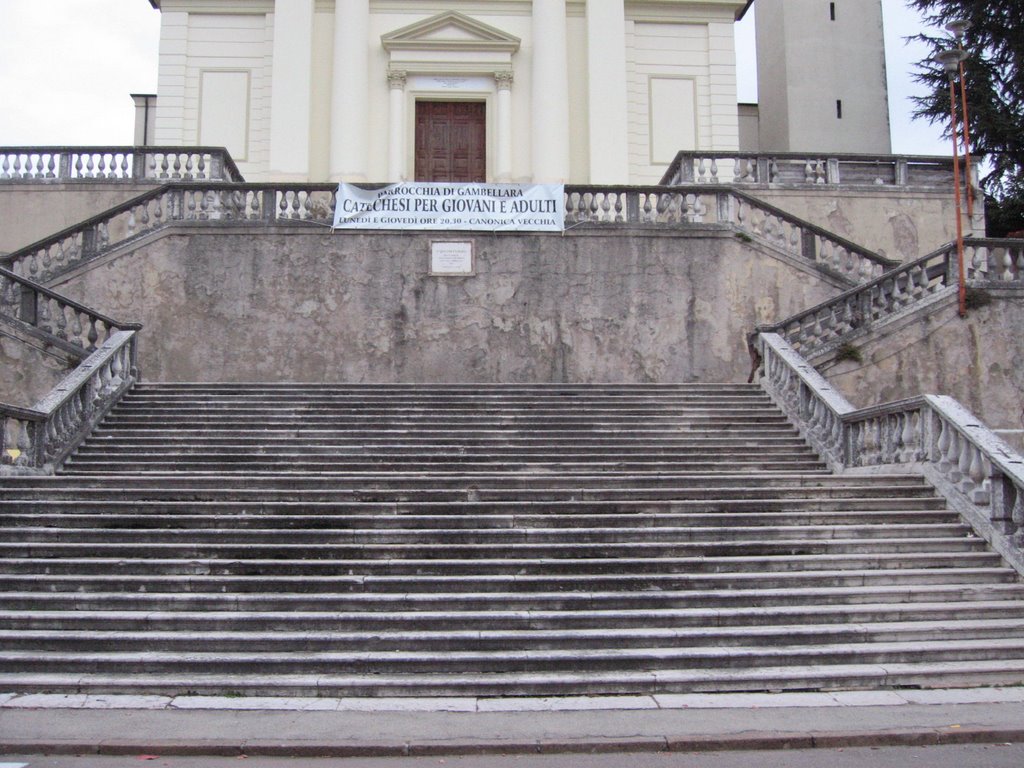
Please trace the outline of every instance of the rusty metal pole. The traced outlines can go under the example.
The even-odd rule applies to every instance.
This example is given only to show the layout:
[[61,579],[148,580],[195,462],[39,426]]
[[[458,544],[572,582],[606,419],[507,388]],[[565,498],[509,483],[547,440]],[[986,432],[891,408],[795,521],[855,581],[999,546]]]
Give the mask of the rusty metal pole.
[[968,217],[973,221],[974,187],[973,183],[970,128],[964,63],[966,56],[963,45],[963,40],[968,24],[965,19],[955,19],[947,24],[946,28],[954,35],[959,50],[963,56],[959,64],[960,89],[961,93],[961,111],[963,122],[963,140],[965,165],[967,206]]
[[962,209],[959,151],[959,135],[956,111],[957,98],[956,93],[956,79],[960,65],[965,55],[962,50],[946,50],[939,53],[936,58],[942,64],[948,77],[950,90],[951,132],[953,144],[953,153],[956,229],[956,239],[958,262],[958,311],[960,317],[966,317],[966,286],[964,256]]
[[958,139],[956,128],[956,102],[955,83],[953,77],[950,77],[951,113],[953,129],[953,149],[956,231],[956,239],[958,262],[958,311],[960,317],[966,317],[966,294],[962,214],[961,184],[959,164]]

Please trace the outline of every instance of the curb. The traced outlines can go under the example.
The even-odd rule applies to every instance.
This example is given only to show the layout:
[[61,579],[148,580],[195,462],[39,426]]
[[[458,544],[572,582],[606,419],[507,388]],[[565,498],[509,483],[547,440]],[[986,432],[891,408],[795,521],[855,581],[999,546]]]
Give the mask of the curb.
[[239,743],[207,741],[194,742],[109,740],[100,742],[31,740],[0,742],[0,754],[97,755],[121,756],[150,753],[166,756],[196,756],[323,757],[327,758],[486,755],[562,754],[693,752],[785,750],[795,749],[918,746],[1024,742],[1024,728],[978,728],[924,729],[808,733],[748,732],[732,735],[710,734],[592,739],[559,739],[528,741],[477,740],[397,743],[317,743],[255,740]]

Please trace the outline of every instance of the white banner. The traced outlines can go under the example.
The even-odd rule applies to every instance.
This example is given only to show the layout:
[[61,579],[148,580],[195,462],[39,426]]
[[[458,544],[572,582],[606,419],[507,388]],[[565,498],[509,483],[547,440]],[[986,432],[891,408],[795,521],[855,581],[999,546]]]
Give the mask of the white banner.
[[334,220],[334,228],[351,229],[483,230],[489,231],[562,231],[564,227],[564,185],[408,182],[403,182],[376,189],[363,189],[347,183],[339,184]]

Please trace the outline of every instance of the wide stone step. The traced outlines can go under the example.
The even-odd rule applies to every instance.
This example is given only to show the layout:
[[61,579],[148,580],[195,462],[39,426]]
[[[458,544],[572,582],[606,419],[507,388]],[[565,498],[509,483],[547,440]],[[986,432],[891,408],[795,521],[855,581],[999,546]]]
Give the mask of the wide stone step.
[[[955,536],[957,531],[966,532],[957,515],[937,505],[935,510],[915,511],[872,510],[859,512],[747,513],[707,513],[677,514],[646,510],[645,506],[596,514],[593,505],[571,514],[556,510],[542,514],[509,514],[483,508],[479,514],[396,515],[392,514],[306,514],[309,509],[252,512],[248,504],[220,504],[203,515],[206,505],[189,502],[160,502],[141,509],[132,502],[22,502],[0,501],[0,528],[58,530],[49,534],[64,540],[76,535],[72,530],[97,529],[99,535],[129,529],[142,536],[147,531],[185,531],[231,530],[244,537],[249,529],[272,531],[276,537],[284,532],[316,536],[375,531],[387,537],[389,531],[398,531],[397,536],[428,536],[430,531],[507,531],[512,529],[570,537],[586,535],[586,530],[622,531],[622,536],[647,534],[654,540],[663,535],[696,536],[709,529],[724,537],[732,532],[768,537],[800,532],[809,537],[875,537],[900,528]],[[26,541],[36,534],[25,530]]]
[[416,546],[507,545],[572,545],[576,552],[580,545],[598,544],[606,548],[634,544],[650,547],[674,543],[725,543],[731,546],[748,546],[755,542],[772,542],[772,546],[800,546],[801,542],[829,541],[840,547],[845,542],[869,548],[874,542],[883,548],[897,541],[967,542],[977,545],[981,542],[965,525],[785,526],[734,526],[724,529],[714,526],[657,526],[629,527],[625,523],[634,522],[625,518],[622,525],[603,527],[529,527],[521,524],[513,527],[413,528],[322,528],[305,529],[274,527],[223,528],[224,520],[217,516],[207,517],[208,527],[185,527],[182,520],[165,516],[159,525],[137,526],[134,520],[125,517],[122,527],[112,527],[109,517],[100,516],[95,527],[42,525],[36,516],[26,516],[26,525],[14,527],[0,518],[0,540],[26,544],[58,541],[63,545],[92,543],[101,544],[228,544],[241,547],[256,545],[322,546],[343,544],[400,546],[414,552]]
[[185,397],[175,400],[163,398],[143,401],[128,396],[116,406],[119,414],[178,414],[183,412],[276,415],[294,414],[341,413],[363,416],[421,416],[443,413],[447,416],[490,417],[561,415],[576,417],[599,414],[617,419],[643,414],[662,415],[709,415],[725,413],[780,415],[770,399],[710,398],[700,400],[644,401],[632,399],[598,400],[575,398],[558,401],[495,402],[483,400],[462,401],[382,399],[370,402],[366,398],[341,400],[325,398],[293,400],[276,398],[203,401]]
[[657,624],[621,629],[615,627],[560,629],[446,629],[392,630],[360,632],[303,628],[271,630],[263,627],[251,631],[199,630],[118,629],[112,630],[60,629],[0,629],[0,654],[13,651],[70,652],[86,655],[108,652],[222,654],[250,653],[257,655],[311,652],[325,654],[348,653],[361,657],[372,652],[403,653],[496,653],[579,650],[602,650],[613,652],[624,649],[719,650],[726,647],[765,648],[831,645],[933,643],[991,639],[1009,645],[1024,629],[1024,618],[903,622],[866,622],[855,625],[837,624],[718,627],[665,627]]
[[444,561],[454,568],[463,567],[455,561],[484,561],[481,566],[491,563],[501,569],[507,562],[526,563],[526,567],[544,567],[543,560],[602,561],[613,559],[622,563],[655,559],[669,562],[672,568],[680,567],[674,560],[759,556],[766,559],[787,556],[838,555],[888,555],[907,552],[915,557],[941,553],[986,553],[986,542],[974,536],[944,537],[853,539],[744,539],[683,541],[588,542],[580,543],[568,541],[544,542],[520,541],[490,542],[449,540],[430,543],[414,540],[387,543],[367,542],[257,542],[180,540],[175,542],[138,540],[77,542],[17,540],[0,541],[0,559],[25,558],[137,558],[260,561],[308,561],[367,562],[375,569],[383,559],[397,565],[409,561]]
[[[350,459],[294,458],[279,460],[256,457],[243,461],[226,462],[214,458],[210,461],[172,458],[145,460],[102,460],[76,459],[66,463],[66,472],[113,474],[119,472],[133,474],[177,472],[183,474],[242,474],[257,473],[273,475],[285,473],[346,473],[354,471],[424,471],[424,463],[413,459],[403,461],[396,459],[373,461]],[[512,472],[557,472],[602,469],[610,473],[644,473],[661,474],[666,471],[686,470],[712,472],[719,468],[723,470],[746,469],[750,471],[825,471],[820,461],[810,459],[788,460],[766,460],[753,458],[748,461],[725,460],[721,461],[639,461],[533,462],[499,460],[482,462],[470,460],[438,463],[439,469],[487,472],[503,467]]]
[[948,566],[944,567],[797,571],[764,571],[675,574],[528,574],[368,575],[274,574],[244,575],[196,573],[53,573],[37,571],[6,574],[0,586],[9,591],[160,593],[202,593],[344,595],[357,599],[376,599],[381,595],[404,597],[422,603],[436,595],[467,595],[466,600],[479,600],[481,595],[513,593],[532,601],[537,594],[557,594],[560,600],[571,601],[575,592],[591,593],[632,594],[645,591],[656,592],[678,601],[679,595],[702,594],[710,591],[735,590],[738,599],[750,594],[748,590],[819,590],[897,587],[906,591],[926,586],[983,589],[996,585],[1016,585],[1016,573],[1005,567]]
[[104,651],[81,652],[0,650],[0,673],[44,673],[65,672],[123,674],[127,668],[138,674],[188,672],[199,674],[337,674],[341,671],[364,674],[412,673],[429,674],[642,670],[689,670],[835,664],[886,664],[1016,659],[1024,666],[1024,638],[988,638],[929,641],[844,643],[811,645],[700,647],[579,648],[571,650],[506,650],[484,651],[445,650],[437,652],[346,651],[236,652],[194,651]]
[[861,488],[885,491],[895,488],[910,488],[936,495],[934,490],[919,475],[839,476],[817,473],[671,473],[658,476],[638,475],[634,478],[587,471],[562,475],[446,472],[404,473],[369,472],[335,476],[326,481],[317,473],[296,474],[259,478],[251,482],[232,477],[186,477],[173,473],[163,476],[128,477],[122,476],[12,476],[3,479],[5,490],[33,489],[56,490],[67,488],[123,489],[138,488],[244,490],[248,488],[314,490],[345,488],[434,490],[446,488],[464,490],[471,481],[474,489],[488,488],[529,490],[554,489],[577,491],[611,486],[621,489],[627,481],[637,490],[648,488],[668,488],[677,490],[727,488],[761,492],[773,488]]
[[344,393],[393,393],[407,392],[419,394],[437,392],[446,394],[463,393],[473,396],[490,393],[589,393],[596,392],[637,393],[650,396],[659,393],[705,391],[715,393],[734,391],[764,394],[758,384],[708,382],[639,383],[619,382],[570,383],[552,382],[504,383],[473,382],[469,383],[334,383],[310,382],[152,382],[141,382],[132,390],[133,394],[160,393],[178,391],[190,394],[236,392],[252,393],[315,392]]
[[147,610],[139,607],[121,610],[34,610],[0,607],[0,624],[15,643],[17,631],[34,630],[57,632],[214,632],[259,633],[328,631],[342,634],[348,643],[375,641],[359,633],[384,631],[450,633],[473,637],[467,632],[585,629],[591,634],[604,631],[623,639],[611,645],[629,644],[628,635],[611,630],[630,630],[687,628],[706,642],[715,628],[730,628],[729,637],[741,637],[743,630],[757,636],[784,626],[799,635],[802,627],[833,625],[866,635],[872,624],[897,624],[934,631],[936,627],[976,625],[985,631],[1019,631],[1024,617],[1024,600],[983,602],[844,605],[789,607],[591,610],[485,610],[408,611],[371,609],[359,612],[296,610],[279,611]]
[[143,445],[120,441],[106,446],[94,440],[76,451],[75,459],[101,457],[168,458],[193,459],[198,457],[221,460],[248,460],[255,456],[272,457],[284,462],[289,459],[354,457],[367,460],[400,458],[435,463],[460,460],[485,460],[509,459],[530,462],[568,459],[606,461],[618,458],[627,460],[701,457],[711,454],[725,458],[749,459],[764,456],[782,456],[806,459],[814,457],[806,446],[795,443],[758,445],[652,445],[642,440],[630,445],[499,445],[469,447],[462,445],[369,445],[362,443],[310,444],[296,440],[289,444],[270,444],[253,440],[246,444],[219,443],[197,443],[184,438],[173,442]]
[[[274,558],[240,557],[227,560],[213,555],[212,549],[184,548],[179,557],[160,557],[166,551],[147,545],[147,557],[138,557],[142,549],[118,555],[131,547],[93,547],[94,551],[111,552],[111,557],[60,557],[76,547],[38,546],[39,556],[0,557],[0,573],[13,574],[142,575],[304,576],[308,577],[358,573],[354,578],[364,580],[372,576],[416,577],[419,582],[429,575],[440,581],[453,576],[476,576],[484,580],[505,575],[521,579],[527,576],[614,576],[626,583],[632,578],[654,582],[714,573],[720,575],[759,572],[802,572],[809,577],[814,571],[864,570],[971,569],[1000,567],[1001,559],[996,553],[946,549],[932,552],[905,551],[898,547],[892,552],[802,554],[798,552],[759,554],[626,557],[589,557],[422,558],[367,559],[361,556],[342,559],[316,558],[316,552],[299,552],[310,557]],[[224,558],[234,554],[224,549]]]
[[785,418],[776,414],[721,416],[665,417],[651,416],[616,419],[602,419],[544,416],[516,418],[445,417],[429,416],[419,419],[344,416],[305,414],[270,416],[254,416],[248,419],[229,415],[201,414],[185,411],[180,414],[148,417],[123,415],[114,410],[102,423],[105,430],[132,429],[167,429],[205,431],[207,427],[240,431],[264,429],[329,429],[357,434],[381,434],[400,430],[429,435],[469,433],[474,435],[486,432],[499,433],[529,432],[539,435],[552,433],[556,436],[610,434],[642,436],[649,433],[677,432],[682,427],[708,432],[712,430],[753,435],[760,426],[771,426],[786,434],[791,428]]
[[211,426],[186,431],[172,428],[122,427],[112,430],[101,425],[90,436],[90,441],[103,441],[104,445],[120,440],[159,443],[165,440],[225,441],[231,445],[238,443],[280,440],[306,442],[322,441],[367,444],[375,443],[416,445],[435,444],[468,446],[495,444],[500,445],[558,445],[573,446],[581,444],[622,445],[648,444],[685,445],[700,445],[710,442],[742,443],[746,445],[768,445],[785,442],[807,446],[795,429],[787,425],[746,429],[738,427],[723,429],[696,428],[683,425],[652,429],[639,425],[632,429],[594,430],[588,431],[558,430],[541,433],[495,429],[462,429],[447,431],[413,431],[401,428],[371,430],[361,429],[340,429],[324,426],[315,428],[302,425],[259,429],[239,429]]
[[13,692],[70,690],[95,694],[127,693],[172,696],[186,694],[203,695],[286,696],[360,697],[371,696],[550,696],[703,692],[859,689],[885,687],[1015,685],[1024,680],[1024,661],[1015,658],[971,660],[873,664],[807,664],[745,668],[710,668],[638,671],[424,675],[410,674],[383,675],[331,674],[304,675],[296,674],[268,677],[262,674],[78,674],[12,672],[0,675],[0,689]]
[[708,451],[725,452],[763,451],[769,453],[784,451],[809,451],[805,442],[796,436],[766,440],[755,438],[731,437],[685,438],[668,437],[633,440],[613,437],[601,440],[580,440],[576,439],[542,440],[518,437],[471,440],[435,437],[410,437],[402,442],[394,437],[368,437],[356,441],[281,432],[279,437],[267,433],[217,436],[204,433],[182,436],[169,433],[163,437],[150,434],[131,436],[124,433],[94,433],[78,451],[78,455],[98,453],[115,456],[137,452],[236,453],[257,450],[303,453],[360,452],[379,454],[432,454],[455,451],[480,453],[525,454],[560,452],[591,455],[639,453],[685,455]]
[[[25,612],[24,622],[34,621],[47,610],[72,623],[117,622],[122,612],[143,611],[145,621],[178,621],[171,613],[188,612],[188,622],[256,622],[260,613],[314,613],[331,620],[394,625],[418,621],[420,614],[450,616],[456,612],[468,622],[514,622],[518,626],[541,626],[534,622],[559,622],[567,626],[591,626],[589,622],[604,622],[614,614],[615,621],[671,621],[677,625],[728,626],[743,624],[839,621],[915,621],[951,611],[957,617],[1017,617],[1024,609],[1024,586],[1012,583],[967,584],[882,584],[870,586],[699,590],[540,592],[292,592],[269,589],[264,593],[213,591],[227,586],[223,579],[191,580],[129,578],[117,584],[39,574],[34,583],[19,585],[36,591],[0,591],[0,607],[14,627],[16,611]],[[124,591],[100,591],[105,586]]]

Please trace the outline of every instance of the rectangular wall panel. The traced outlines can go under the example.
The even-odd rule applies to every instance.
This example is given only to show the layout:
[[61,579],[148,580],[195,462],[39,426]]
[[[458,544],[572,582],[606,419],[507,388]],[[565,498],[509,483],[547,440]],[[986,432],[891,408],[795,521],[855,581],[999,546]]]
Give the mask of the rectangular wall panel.
[[203,71],[201,75],[200,91],[199,144],[209,146],[225,146],[235,161],[245,161],[248,157],[248,142],[250,75],[249,71]]
[[652,165],[671,163],[678,151],[691,151],[696,149],[696,88],[694,78],[651,77],[649,81],[650,116],[650,161]]

